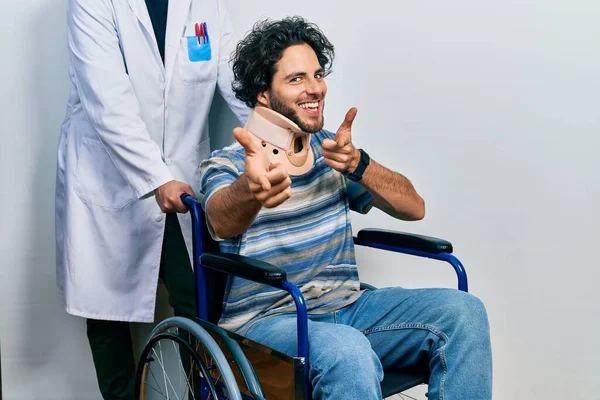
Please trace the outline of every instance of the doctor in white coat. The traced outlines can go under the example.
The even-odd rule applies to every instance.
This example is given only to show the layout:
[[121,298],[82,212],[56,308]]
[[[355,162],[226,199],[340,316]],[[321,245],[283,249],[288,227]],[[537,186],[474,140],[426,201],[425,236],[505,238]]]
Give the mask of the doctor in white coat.
[[[68,21],[69,74],[72,85],[59,143],[56,194],[57,283],[64,297],[66,312],[88,319],[88,337],[90,328],[89,321],[153,322],[153,318],[167,213],[186,211],[178,196],[184,192],[192,194],[199,186],[198,166],[209,154],[208,115],[216,88],[243,124],[250,110],[235,98],[231,88],[232,74],[228,61],[236,43],[222,0],[69,0]],[[99,370],[115,370],[121,361],[98,360],[90,337],[100,386],[105,398],[116,398],[102,388],[118,385]],[[189,214],[177,214],[188,254],[192,254]],[[108,335],[129,337],[129,331],[117,333],[109,330]],[[109,345],[100,351],[111,351]],[[185,265],[190,267],[187,253]]]

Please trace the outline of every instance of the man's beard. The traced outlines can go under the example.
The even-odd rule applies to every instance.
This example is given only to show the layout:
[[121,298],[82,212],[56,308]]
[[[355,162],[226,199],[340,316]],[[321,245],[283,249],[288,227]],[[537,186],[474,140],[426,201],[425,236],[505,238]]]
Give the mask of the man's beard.
[[270,105],[271,109],[286,117],[295,123],[299,126],[301,130],[307,133],[314,133],[319,132],[323,128],[324,124],[324,118],[325,117],[321,116],[321,122],[317,126],[313,125],[308,125],[301,121],[297,114],[295,110],[289,107],[281,101],[275,96],[270,92]]

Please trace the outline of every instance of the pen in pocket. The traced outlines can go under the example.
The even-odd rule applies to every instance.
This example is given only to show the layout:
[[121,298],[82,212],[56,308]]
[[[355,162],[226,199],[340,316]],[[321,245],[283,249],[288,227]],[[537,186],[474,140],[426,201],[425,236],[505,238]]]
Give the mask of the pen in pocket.
[[198,42],[199,45],[205,44],[209,44],[209,39],[206,22],[204,22],[200,24],[196,23],[195,26],[195,32]]
[[210,40],[207,27],[207,23],[205,22],[203,22],[203,26],[205,38],[205,42],[208,43],[210,42]]

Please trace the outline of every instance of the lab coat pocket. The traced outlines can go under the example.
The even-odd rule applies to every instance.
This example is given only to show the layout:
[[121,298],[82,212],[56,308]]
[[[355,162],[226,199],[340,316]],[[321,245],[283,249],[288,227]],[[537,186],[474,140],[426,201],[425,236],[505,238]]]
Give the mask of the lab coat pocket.
[[135,193],[119,172],[109,155],[100,141],[93,139],[84,137],[79,144],[77,166],[75,180],[75,191],[80,199],[87,204],[107,209],[121,209],[130,203],[135,197]]
[[217,66],[212,54],[211,43],[203,44],[198,44],[196,35],[191,37],[182,37],[180,52],[178,56],[178,67],[181,80],[184,85],[195,85],[201,83],[215,81],[217,76]]
[[189,61],[194,62],[210,61],[212,57],[211,46],[210,42],[206,43],[199,43],[198,37],[194,36],[187,36],[187,41],[188,57]]

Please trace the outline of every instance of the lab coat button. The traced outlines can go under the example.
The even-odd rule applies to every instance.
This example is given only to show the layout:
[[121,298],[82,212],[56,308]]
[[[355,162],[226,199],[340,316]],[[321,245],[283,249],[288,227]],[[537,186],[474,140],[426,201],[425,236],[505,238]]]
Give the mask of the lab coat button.
[[161,222],[163,219],[163,214],[159,214],[155,217],[155,221],[157,222]]
[[168,157],[165,161],[166,165],[169,166],[172,164],[172,160],[169,158]]

